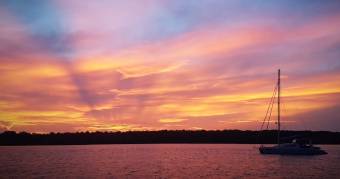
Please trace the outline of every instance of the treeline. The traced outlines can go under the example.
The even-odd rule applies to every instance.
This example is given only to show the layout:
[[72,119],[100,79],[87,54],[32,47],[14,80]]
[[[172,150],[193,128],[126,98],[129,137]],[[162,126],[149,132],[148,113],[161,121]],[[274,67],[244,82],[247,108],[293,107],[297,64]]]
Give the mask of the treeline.
[[[264,143],[268,144],[277,142],[277,135],[276,131],[269,130],[260,132],[256,131],[226,130],[218,130],[208,131],[202,130],[198,131],[182,130],[162,130],[160,131],[139,131],[117,132],[87,132],[65,133],[58,133],[40,134],[23,132],[17,133],[13,131],[6,131],[0,134],[0,145],[72,145],[95,144],[144,144],[151,143],[149,144],[158,143],[232,143],[245,144]],[[340,132],[316,131],[281,131],[281,142],[286,142],[290,141],[294,138],[300,138],[312,139],[314,144],[340,144]]]

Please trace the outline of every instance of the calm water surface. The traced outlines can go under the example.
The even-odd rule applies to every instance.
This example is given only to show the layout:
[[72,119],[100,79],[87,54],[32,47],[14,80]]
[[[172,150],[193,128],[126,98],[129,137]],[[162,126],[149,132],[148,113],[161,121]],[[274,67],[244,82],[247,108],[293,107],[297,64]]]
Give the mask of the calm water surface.
[[270,178],[340,178],[340,146],[322,146],[330,154],[319,156],[290,156],[260,155],[254,145],[214,144],[144,144],[132,145],[94,145],[72,146],[4,146],[0,147],[0,178],[116,178],[261,178],[265,177]]

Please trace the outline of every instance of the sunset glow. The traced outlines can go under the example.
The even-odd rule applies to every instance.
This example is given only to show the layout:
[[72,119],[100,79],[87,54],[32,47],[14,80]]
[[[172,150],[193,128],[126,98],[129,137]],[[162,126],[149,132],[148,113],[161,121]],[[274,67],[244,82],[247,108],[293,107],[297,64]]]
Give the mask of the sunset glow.
[[184,129],[193,130],[242,129],[257,130],[260,126],[275,85],[277,69],[282,69],[283,129],[340,131],[340,78],[340,4],[336,1],[271,1],[266,2],[258,0],[244,1],[209,1],[151,0],[121,1],[83,1],[79,0],[43,1],[14,1],[0,1],[0,131],[8,130],[38,132],[110,131]]

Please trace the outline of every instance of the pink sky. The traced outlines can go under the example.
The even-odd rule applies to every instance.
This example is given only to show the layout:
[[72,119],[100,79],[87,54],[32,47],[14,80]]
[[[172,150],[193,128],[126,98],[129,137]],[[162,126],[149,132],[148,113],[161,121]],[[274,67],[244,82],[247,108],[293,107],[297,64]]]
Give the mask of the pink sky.
[[73,1],[50,1],[38,4],[19,1],[0,2],[0,131],[7,130],[38,132],[142,130],[179,129],[205,129],[209,130],[222,129],[258,129],[265,114],[267,105],[275,85],[277,69],[282,69],[283,128],[294,130],[323,130],[340,131],[340,103],[340,24],[339,3],[318,1],[308,3],[289,1],[275,1],[265,4],[260,1],[194,1],[113,1],[89,2]]

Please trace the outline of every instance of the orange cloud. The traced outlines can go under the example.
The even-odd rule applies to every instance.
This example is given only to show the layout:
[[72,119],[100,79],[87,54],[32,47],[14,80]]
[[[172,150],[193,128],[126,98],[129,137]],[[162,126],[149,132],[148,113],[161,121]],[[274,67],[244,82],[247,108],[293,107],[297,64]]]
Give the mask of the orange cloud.
[[[338,15],[328,21],[322,20],[299,26],[295,29],[278,27],[270,24],[261,24],[235,27],[223,26],[210,26],[170,38],[152,42],[147,42],[104,53],[81,56],[74,59],[64,59],[46,51],[37,44],[34,48],[22,47],[31,53],[26,55],[6,52],[0,58],[0,112],[1,125],[9,129],[45,132],[49,131],[108,130],[146,130],[169,129],[223,129],[227,128],[256,129],[264,114],[268,100],[271,95],[276,79],[275,71],[279,67],[283,67],[283,93],[284,109],[283,113],[288,121],[296,121],[294,117],[318,110],[331,108],[338,105],[340,90],[340,75],[337,68],[333,69],[325,64],[339,59],[327,54],[337,56],[334,51],[328,52],[338,40],[339,30]],[[90,42],[98,37],[88,41],[85,36],[80,35],[70,41],[77,50],[93,47]],[[22,33],[20,37],[8,37],[7,42],[30,44],[35,40]],[[326,61],[319,60],[322,56]]]

